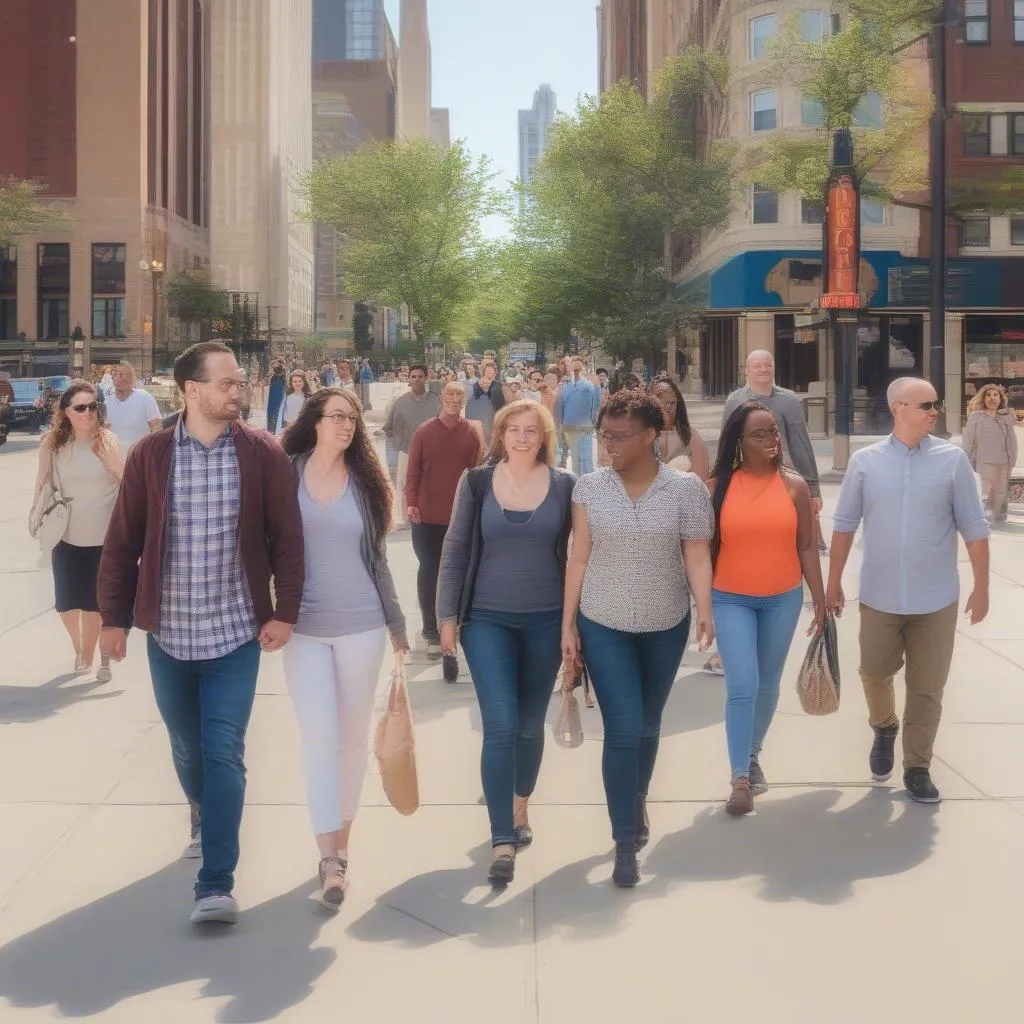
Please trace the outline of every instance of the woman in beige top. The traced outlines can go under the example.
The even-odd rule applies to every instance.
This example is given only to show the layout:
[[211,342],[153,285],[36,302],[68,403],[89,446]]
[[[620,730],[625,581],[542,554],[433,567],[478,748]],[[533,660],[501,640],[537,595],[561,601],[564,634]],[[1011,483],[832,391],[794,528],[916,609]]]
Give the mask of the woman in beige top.
[[684,472],[694,472],[701,480],[706,480],[709,472],[707,449],[700,434],[691,428],[684,399],[675,382],[667,376],[655,378],[651,387],[651,394],[662,408],[664,415],[664,428],[659,435],[658,444],[660,461]]
[[1015,414],[1008,406],[1006,394],[998,384],[992,383],[983,386],[968,406],[969,417],[962,434],[962,446],[981,482],[989,520],[1005,521],[1009,481],[1018,455],[1018,442],[1015,431]]
[[[78,379],[61,395],[52,430],[42,440],[35,493],[37,497],[50,475],[63,497],[70,500],[70,516],[65,534],[51,553],[55,592],[55,606],[71,638],[75,653],[75,673],[87,676],[91,671],[100,629],[100,618],[97,601],[97,578],[102,547],[118,491],[123,465],[117,439],[103,424],[94,385]],[[105,683],[112,677],[108,658],[103,658],[95,679]]]

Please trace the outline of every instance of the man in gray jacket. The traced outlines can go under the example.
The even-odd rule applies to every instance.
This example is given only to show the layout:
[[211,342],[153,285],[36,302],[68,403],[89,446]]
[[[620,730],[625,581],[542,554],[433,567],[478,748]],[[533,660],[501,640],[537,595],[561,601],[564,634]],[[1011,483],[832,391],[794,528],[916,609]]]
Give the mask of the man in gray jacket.
[[397,487],[397,499],[395,509],[396,528],[404,528],[407,524],[405,520],[405,489],[408,471],[409,453],[413,434],[422,423],[441,414],[440,397],[427,389],[427,370],[425,366],[418,364],[411,367],[409,373],[410,390],[392,403],[383,428],[384,433],[398,450]]

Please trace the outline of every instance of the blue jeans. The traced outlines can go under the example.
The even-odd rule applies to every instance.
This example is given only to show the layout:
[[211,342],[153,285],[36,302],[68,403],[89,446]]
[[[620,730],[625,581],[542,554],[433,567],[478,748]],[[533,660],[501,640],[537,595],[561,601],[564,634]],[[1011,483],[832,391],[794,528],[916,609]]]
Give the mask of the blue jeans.
[[565,426],[563,430],[566,444],[572,458],[572,471],[579,476],[594,472],[593,439],[593,429],[588,427],[573,427]]
[[254,700],[260,657],[259,641],[254,640],[221,658],[199,661],[181,661],[169,655],[149,635],[148,654],[156,701],[169,735],[173,763],[186,798],[201,812],[203,862],[195,888],[196,899],[218,892],[231,893],[234,887],[234,872],[239,856],[239,835],[245,791],[244,740]]
[[461,638],[480,707],[483,729],[481,778],[490,820],[493,847],[514,842],[513,796],[530,797],[535,787],[543,754],[545,718],[561,660],[561,610],[515,613],[472,608],[461,630]]
[[689,611],[679,624],[668,630],[637,634],[611,629],[595,622],[580,613],[577,619],[582,651],[601,710],[604,726],[602,772],[614,841],[635,842],[637,835],[639,795],[648,793],[658,750],[662,715],[682,660],[690,629]]
[[712,604],[715,629],[726,682],[726,734],[732,778],[749,775],[750,757],[759,754],[778,705],[781,677],[803,603],[803,589],[802,584],[790,591],[776,595],[757,597],[712,590]]

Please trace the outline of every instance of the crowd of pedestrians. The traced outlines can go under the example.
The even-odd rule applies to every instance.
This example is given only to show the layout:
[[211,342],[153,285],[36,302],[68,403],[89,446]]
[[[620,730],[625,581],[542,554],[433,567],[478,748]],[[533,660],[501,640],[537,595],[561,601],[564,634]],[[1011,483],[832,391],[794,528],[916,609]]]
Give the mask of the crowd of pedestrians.
[[[841,577],[860,525],[865,539],[860,598],[860,668],[873,735],[868,769],[880,781],[892,775],[899,725],[892,679],[905,662],[904,786],[914,801],[938,801],[930,767],[952,653],[958,605],[957,536],[964,537],[975,579],[966,610],[977,623],[988,610],[988,520],[1003,513],[994,498],[1016,458],[1016,441],[999,388],[982,389],[961,449],[932,435],[940,402],[927,382],[905,377],[889,387],[893,434],[853,455],[837,504],[827,587],[822,573],[821,496],[814,453],[796,396],[776,385],[771,354],[750,353],[746,386],[729,396],[714,463],[674,380],[588,372],[579,357],[545,367],[515,367],[502,379],[492,358],[436,372],[417,364],[407,370],[408,391],[390,404],[382,431],[398,458],[397,487],[376,450],[364,413],[367,397],[349,364],[325,364],[314,374],[274,365],[267,384],[268,433],[244,423],[251,385],[226,345],[207,341],[182,352],[173,368],[184,411],[163,429],[125,367],[114,367],[105,403],[85,381],[68,388],[40,454],[36,497],[58,489],[70,503],[70,521],[52,556],[57,606],[74,646],[76,671],[90,672],[99,639],[102,679],[124,655],[130,628],[144,631],[156,702],[168,732],[172,761],[191,811],[187,856],[201,858],[192,921],[235,921],[234,879],[245,790],[244,746],[261,656],[283,649],[286,681],[300,733],[310,820],[318,854],[319,900],[333,910],[343,903],[349,875],[349,842],[364,780],[374,696],[388,646],[400,660],[412,646],[387,556],[388,535],[407,522],[416,559],[421,643],[450,684],[459,680],[458,647],[464,651],[482,720],[481,782],[490,823],[492,884],[512,883],[517,855],[534,841],[528,808],[542,771],[545,720],[553,692],[589,673],[604,722],[602,775],[614,850],[613,882],[634,887],[652,828],[646,801],[656,766],[662,718],[691,636],[700,650],[720,649],[729,781],[725,812],[746,816],[769,786],[762,759],[806,591],[813,609],[808,635],[816,636],[846,606]],[[107,429],[102,410],[115,404],[114,431]],[[974,472],[988,485],[988,518]]]

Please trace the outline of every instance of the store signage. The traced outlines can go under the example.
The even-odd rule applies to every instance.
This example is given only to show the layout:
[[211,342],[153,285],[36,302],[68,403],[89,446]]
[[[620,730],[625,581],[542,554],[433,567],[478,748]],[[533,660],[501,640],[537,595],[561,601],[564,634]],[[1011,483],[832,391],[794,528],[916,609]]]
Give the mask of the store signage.
[[826,292],[822,295],[820,305],[827,309],[858,309],[860,305],[859,282],[859,239],[858,235],[859,213],[859,196],[851,175],[843,173],[830,183],[826,200],[827,216],[826,223],[827,269]]

